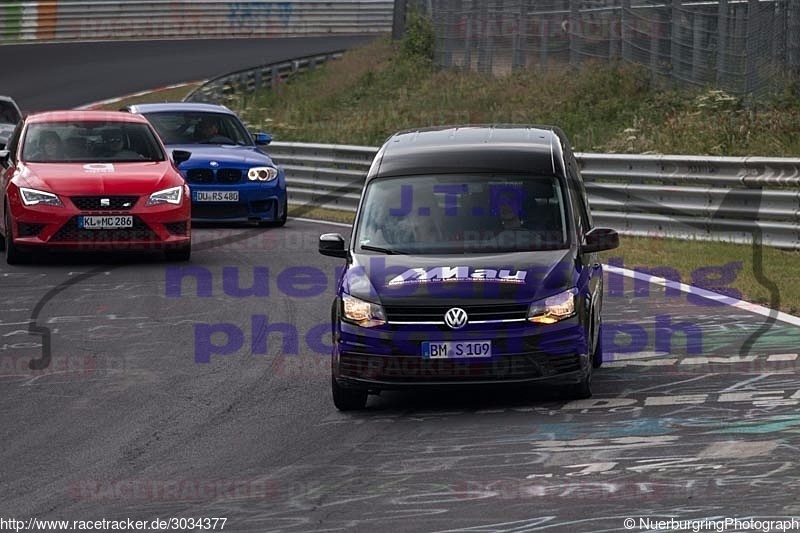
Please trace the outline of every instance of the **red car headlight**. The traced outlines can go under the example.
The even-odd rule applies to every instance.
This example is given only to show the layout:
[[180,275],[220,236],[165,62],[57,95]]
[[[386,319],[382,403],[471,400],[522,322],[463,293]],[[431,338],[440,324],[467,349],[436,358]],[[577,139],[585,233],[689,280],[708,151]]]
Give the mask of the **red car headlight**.
[[165,203],[177,205],[181,203],[183,195],[183,186],[177,186],[152,193],[145,204],[147,206],[159,205]]
[[27,206],[40,205],[47,205],[59,207],[63,207],[63,204],[56,194],[44,191],[21,187],[19,189],[22,202]]

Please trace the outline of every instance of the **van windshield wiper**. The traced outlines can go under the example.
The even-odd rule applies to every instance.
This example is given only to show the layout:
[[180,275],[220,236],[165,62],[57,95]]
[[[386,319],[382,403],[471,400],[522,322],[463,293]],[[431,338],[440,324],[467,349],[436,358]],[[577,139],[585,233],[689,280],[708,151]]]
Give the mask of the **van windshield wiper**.
[[389,255],[405,255],[408,253],[400,251],[386,248],[368,245],[361,245],[360,248],[364,250],[373,251],[383,253]]

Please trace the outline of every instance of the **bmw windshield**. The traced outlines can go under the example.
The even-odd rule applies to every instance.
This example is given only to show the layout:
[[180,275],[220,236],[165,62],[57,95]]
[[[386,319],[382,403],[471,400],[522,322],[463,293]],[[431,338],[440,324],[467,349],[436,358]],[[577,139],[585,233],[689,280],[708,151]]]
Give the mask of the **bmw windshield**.
[[166,145],[185,144],[224,144],[244,146],[253,146],[252,136],[241,122],[234,116],[229,114],[191,111],[159,111],[159,112],[144,113]]
[[431,254],[498,253],[561,249],[569,246],[563,194],[559,180],[553,176],[450,174],[376,179],[369,183],[365,192],[356,238],[359,250],[390,254]]

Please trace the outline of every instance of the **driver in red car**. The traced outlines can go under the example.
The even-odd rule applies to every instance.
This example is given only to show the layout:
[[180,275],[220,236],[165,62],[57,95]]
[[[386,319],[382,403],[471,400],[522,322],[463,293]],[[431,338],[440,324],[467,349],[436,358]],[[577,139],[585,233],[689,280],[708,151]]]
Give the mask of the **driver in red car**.
[[63,160],[64,154],[62,142],[60,137],[55,131],[45,130],[40,133],[38,143],[38,148],[31,159],[46,162]]

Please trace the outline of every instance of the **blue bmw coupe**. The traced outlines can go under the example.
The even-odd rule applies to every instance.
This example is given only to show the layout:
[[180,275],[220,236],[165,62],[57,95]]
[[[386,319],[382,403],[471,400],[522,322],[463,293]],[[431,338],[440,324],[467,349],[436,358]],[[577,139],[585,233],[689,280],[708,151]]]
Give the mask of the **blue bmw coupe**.
[[179,169],[190,187],[192,204],[192,220],[196,222],[256,222],[260,225],[283,226],[287,218],[287,192],[284,172],[261,148],[271,143],[271,137],[264,133],[251,134],[236,114],[225,106],[199,103],[153,103],[126,106],[123,110],[144,115],[159,134],[168,150],[183,150],[191,152],[191,158],[180,164]]

